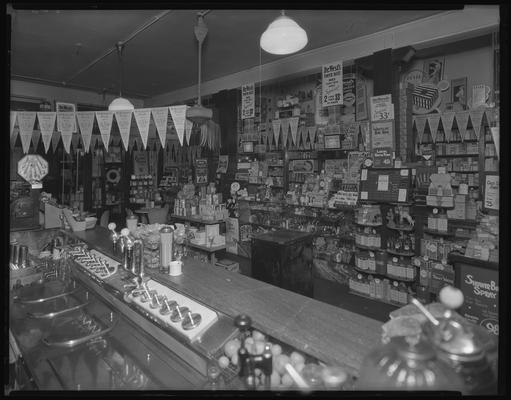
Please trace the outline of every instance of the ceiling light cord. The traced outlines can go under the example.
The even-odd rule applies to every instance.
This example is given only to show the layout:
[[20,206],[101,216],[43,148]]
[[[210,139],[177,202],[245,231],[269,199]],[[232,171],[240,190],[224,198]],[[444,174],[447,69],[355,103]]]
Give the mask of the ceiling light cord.
[[123,75],[123,68],[122,57],[123,53],[124,45],[122,42],[118,42],[116,45],[118,57],[119,69],[119,97],[122,97]]
[[208,28],[204,22],[202,14],[198,14],[197,24],[194,29],[195,36],[198,42],[198,98],[197,103],[200,107],[202,105],[201,100],[201,86],[202,64],[202,48],[203,42],[206,37],[208,32]]

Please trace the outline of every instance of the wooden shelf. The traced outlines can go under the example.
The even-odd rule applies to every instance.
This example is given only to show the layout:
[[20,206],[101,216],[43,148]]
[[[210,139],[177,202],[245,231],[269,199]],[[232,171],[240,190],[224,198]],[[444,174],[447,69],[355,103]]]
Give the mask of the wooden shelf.
[[371,251],[384,251],[384,249],[377,247],[368,246],[360,244],[359,244],[355,242],[355,246],[361,249]]
[[415,256],[415,253],[413,252],[400,252],[390,249],[386,249],[386,251],[390,254],[394,255],[407,257],[411,257]]
[[392,230],[394,230],[410,232],[414,230],[414,226],[410,226],[402,227],[394,225],[387,224],[386,227]]
[[355,220],[354,222],[358,225],[372,227],[376,227],[383,226],[383,223],[363,223]]
[[423,232],[429,234],[441,236],[445,236],[450,237],[455,236],[454,233],[447,231],[448,232],[435,230],[424,228]]
[[204,220],[200,218],[198,218],[182,216],[171,214],[170,217],[172,218],[184,220],[188,221],[193,222],[201,223],[206,225],[217,224],[225,222],[225,220]]

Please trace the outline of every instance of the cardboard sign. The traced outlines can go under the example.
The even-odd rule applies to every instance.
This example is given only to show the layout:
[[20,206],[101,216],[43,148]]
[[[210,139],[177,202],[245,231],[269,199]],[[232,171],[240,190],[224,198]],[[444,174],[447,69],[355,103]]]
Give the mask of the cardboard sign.
[[343,104],[343,61],[336,61],[338,62],[322,65],[322,95],[321,102],[323,107]]
[[466,264],[462,263],[457,264],[457,273],[459,273],[459,287],[464,296],[464,302],[459,311],[461,315],[476,324],[485,327],[490,332],[498,336],[499,332],[499,325],[498,310],[499,298],[498,300],[499,286],[498,271],[485,268],[481,268]]
[[253,82],[249,84],[242,85],[242,94],[241,115],[242,119],[253,118],[255,117],[255,86]]
[[238,254],[238,250],[237,243],[240,239],[239,222],[237,218],[226,218],[226,232],[225,236],[226,246],[226,251],[232,254]]
[[148,163],[147,152],[145,151],[137,151],[133,152],[133,173],[138,176],[141,175],[147,175],[148,173]]
[[207,184],[208,182],[208,160],[206,159],[198,159],[197,158],[195,167],[196,183],[201,184]]
[[371,114],[371,121],[394,120],[394,105],[392,104],[391,95],[387,94],[388,95],[374,96],[370,98]]
[[486,175],[485,179],[484,202],[484,208],[494,210],[499,210],[499,175]]
[[371,125],[371,147],[373,151],[380,148],[393,148],[394,125],[393,121],[386,121],[382,122],[376,122]]
[[219,173],[225,173],[227,172],[229,156],[227,155],[220,155],[219,158],[217,170],[216,172]]

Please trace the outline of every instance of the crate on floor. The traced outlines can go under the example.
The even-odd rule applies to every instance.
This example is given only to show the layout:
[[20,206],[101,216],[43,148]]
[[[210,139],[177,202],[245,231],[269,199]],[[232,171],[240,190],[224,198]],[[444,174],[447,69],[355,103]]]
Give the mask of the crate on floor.
[[231,272],[238,272],[239,274],[240,270],[239,263],[228,259],[219,259],[215,264],[215,265]]

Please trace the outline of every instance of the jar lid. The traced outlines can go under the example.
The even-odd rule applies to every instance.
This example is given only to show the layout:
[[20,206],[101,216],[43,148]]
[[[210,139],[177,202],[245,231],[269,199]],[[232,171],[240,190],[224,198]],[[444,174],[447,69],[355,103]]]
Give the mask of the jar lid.
[[430,323],[428,323],[429,330],[433,332],[433,341],[436,346],[445,352],[451,354],[466,357],[473,357],[478,359],[484,356],[484,350],[487,344],[484,340],[485,338],[479,334],[475,334],[471,326],[463,322],[451,319],[447,320],[444,318],[440,320],[440,328],[432,328]]
[[405,359],[422,360],[429,360],[435,358],[435,352],[432,346],[428,342],[421,337],[409,336],[393,337],[391,340],[399,356]]

